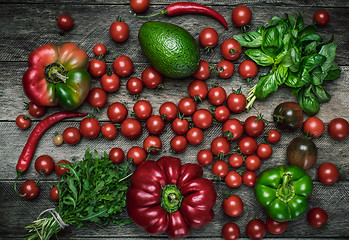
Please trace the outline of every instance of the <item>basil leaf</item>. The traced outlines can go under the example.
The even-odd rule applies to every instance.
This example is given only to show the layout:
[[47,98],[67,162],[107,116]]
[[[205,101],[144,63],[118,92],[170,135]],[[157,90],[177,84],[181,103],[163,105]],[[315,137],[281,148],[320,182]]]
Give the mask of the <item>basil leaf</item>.
[[288,76],[288,68],[284,67],[281,65],[280,64],[275,72],[275,78],[278,85],[282,85],[286,80]]
[[304,82],[306,85],[311,83],[312,82],[312,78],[308,71],[304,68],[302,72],[301,78],[302,82]]
[[293,15],[289,14],[286,14],[286,15],[288,19],[289,24],[291,28],[291,29],[295,29],[296,25],[296,19]]
[[311,34],[316,33],[316,27],[313,25],[308,25],[304,27],[303,26],[300,30],[299,28],[299,34],[298,36],[300,39],[305,37],[307,35]]
[[326,61],[326,57],[322,55],[318,54],[313,54],[309,56],[307,56],[303,59],[302,64],[304,68],[305,69],[309,72],[310,72],[315,68],[319,66],[325,62]]
[[323,39],[319,34],[315,33],[309,33],[311,34],[306,34],[301,37],[299,41],[301,42],[308,41],[314,41],[321,42]]
[[308,55],[316,53],[317,42],[315,41],[313,41],[311,42],[305,46],[304,50],[303,50],[306,56],[307,55]]
[[289,71],[288,76],[284,83],[288,86],[294,88],[299,88],[303,86],[304,86],[305,83],[302,81],[301,80],[300,76],[297,74]]
[[268,25],[268,27],[272,27],[277,25],[278,24],[282,21],[284,20],[276,16],[274,16],[270,21]]
[[274,58],[276,57],[282,48],[283,46],[282,40],[280,37],[279,31],[278,31],[277,27],[270,27],[266,29],[263,34],[263,38],[261,46],[261,48],[265,54],[266,54]]
[[302,88],[303,87],[298,87],[300,88],[292,88],[291,92],[292,92],[293,95],[298,96],[300,91]]
[[233,38],[237,40],[240,44],[240,45],[244,47],[255,48],[260,47],[262,43],[262,36],[260,33],[256,32],[247,32],[237,35],[236,34]]
[[[298,97],[299,104],[300,106],[307,115],[312,116],[316,114],[319,110],[320,109],[320,105],[318,100],[316,96],[308,90],[309,88],[307,89],[301,89],[301,91],[299,93],[299,99]],[[310,88],[311,90],[311,85]]]
[[301,63],[300,62],[300,55],[299,50],[295,47],[293,47],[289,49],[287,53],[283,59],[280,63],[282,66],[287,67],[288,67],[290,71],[295,72],[297,72],[299,69]]
[[302,13],[298,13],[297,19],[296,20],[296,24],[295,28],[299,30],[303,27],[303,18],[301,14]]
[[262,35],[263,35],[264,30],[266,29],[264,25],[262,25],[257,28],[257,32]]
[[332,80],[336,79],[340,76],[341,72],[341,71],[339,68],[335,70],[331,70],[329,71],[324,79],[324,80],[329,81],[327,80]]
[[270,95],[274,92],[276,92],[278,88],[278,85],[274,73],[269,73],[271,74],[264,75],[260,77],[256,87],[255,93],[254,93],[258,100],[259,99],[264,99]]
[[332,66],[333,62],[334,64],[335,53],[337,46],[337,44],[335,43],[330,43],[323,46],[322,47],[319,52],[319,54],[320,54],[326,58],[326,60],[321,66],[323,72],[327,73]]
[[312,73],[312,80],[313,78],[312,83],[315,85],[321,85],[323,82],[325,76],[326,75],[322,72],[321,67],[318,67],[314,69]]
[[313,92],[317,98],[320,104],[321,103],[328,102],[331,98],[330,94],[321,86],[314,86],[313,84],[313,89],[312,87]]
[[245,54],[259,65],[262,66],[269,66],[273,64],[274,63],[274,59],[266,54],[260,49],[249,49],[245,51]]

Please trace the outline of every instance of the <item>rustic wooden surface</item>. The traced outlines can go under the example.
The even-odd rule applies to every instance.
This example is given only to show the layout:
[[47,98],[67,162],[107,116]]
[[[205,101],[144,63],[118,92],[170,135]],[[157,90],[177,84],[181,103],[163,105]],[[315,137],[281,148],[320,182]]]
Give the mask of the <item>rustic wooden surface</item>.
[[[25,131],[18,129],[14,122],[16,116],[26,112],[23,108],[23,103],[28,101],[23,92],[21,82],[22,75],[27,67],[27,58],[30,52],[39,46],[50,42],[59,43],[70,41],[77,43],[93,59],[92,47],[99,42],[105,43],[110,52],[106,59],[110,67],[114,56],[126,54],[133,60],[135,67],[132,76],[140,77],[142,70],[149,65],[138,44],[137,35],[139,27],[147,20],[134,18],[127,1],[86,0],[82,1],[13,1],[1,1],[0,14],[0,74],[0,152],[1,159],[0,176],[0,239],[21,239],[25,234],[24,227],[37,217],[40,212],[57,204],[49,199],[49,185],[57,183],[59,179],[55,174],[44,177],[37,174],[32,163],[28,171],[21,179],[40,179],[41,194],[31,202],[21,199],[13,192],[13,185],[16,174],[15,165],[30,132],[41,118],[33,119],[32,127]],[[318,160],[314,168],[308,171],[314,182],[314,192],[309,201],[309,207],[322,207],[329,213],[328,223],[320,229],[311,228],[304,217],[296,221],[290,222],[285,233],[277,237],[267,232],[266,239],[349,239],[349,225],[347,204],[349,200],[348,140],[338,141],[331,139],[326,131],[320,138],[313,140],[318,148]],[[318,115],[327,125],[332,118],[339,117],[349,119],[348,81],[349,77],[349,32],[349,1],[311,0],[264,1],[251,0],[243,2],[250,7],[253,13],[251,29],[266,23],[275,15],[282,17],[285,12],[295,15],[299,12],[303,14],[305,23],[311,23],[313,14],[319,9],[324,8],[331,14],[331,20],[328,26],[319,29],[320,34],[327,40],[333,33],[338,44],[336,60],[342,70],[341,77],[325,87],[332,96],[331,102],[322,105]],[[253,197],[253,189],[243,185],[233,190],[228,188],[225,183],[214,180],[209,166],[204,168],[204,175],[214,181],[218,195],[214,220],[203,229],[191,231],[190,239],[221,239],[221,228],[226,222],[233,221],[240,226],[241,238],[247,238],[245,227],[248,221],[253,218],[266,219],[266,214]],[[86,148],[90,147],[100,152],[107,151],[116,146],[126,151],[133,145],[140,145],[147,135],[146,131],[136,140],[126,140],[119,134],[112,142],[101,138],[90,140],[84,139],[77,145],[56,147],[52,141],[54,134],[70,126],[78,126],[78,119],[64,121],[49,129],[39,143],[33,159],[43,154],[49,154],[57,161],[61,159],[81,159]],[[219,32],[220,42],[239,33],[239,29],[232,26],[230,15],[233,8],[242,2],[225,0],[215,1],[198,0],[197,2],[211,6],[226,18],[230,29],[226,32],[220,24],[207,16],[189,15],[174,17],[159,16],[152,19],[172,23],[185,27],[197,40],[200,31],[206,27],[213,27]],[[123,227],[112,225],[102,228],[96,225],[76,230],[74,226],[68,227],[59,235],[61,239],[161,239],[167,236],[150,236],[134,224]],[[192,78],[176,80],[164,78],[164,89],[156,90],[145,89],[141,95],[141,99],[147,99],[153,104],[153,113],[158,113],[159,106],[164,102],[170,100],[176,103],[187,94],[186,89]],[[294,132],[283,132],[281,141],[273,147],[274,151],[271,159],[264,161],[259,172],[272,166],[286,163],[285,156],[286,147],[292,138],[303,135],[300,130]],[[257,101],[254,106],[270,121],[273,108],[280,102],[296,100],[287,88],[283,88],[264,101]],[[330,187],[317,182],[316,169],[320,164],[329,161],[342,166],[339,181]],[[221,204],[225,192],[231,192],[240,196],[244,203],[245,209],[242,215],[236,218],[231,218],[222,213]],[[121,16],[130,26],[130,37],[125,43],[114,43],[108,35],[109,26],[117,16]],[[174,154],[185,162],[196,162],[196,153],[203,148],[209,148],[209,143],[220,130],[220,125],[216,125],[205,131],[205,141],[197,147],[189,146],[185,153]],[[234,88],[241,87],[246,95],[249,87],[238,75],[236,70],[232,78],[225,80],[212,76],[206,81],[209,86],[217,81],[229,92]],[[121,88],[116,93],[108,94],[108,105],[116,101],[127,102],[130,110],[135,101],[127,92],[125,86],[127,78],[121,78]],[[74,19],[75,25],[71,31],[63,32],[57,28],[55,18],[62,13],[69,13]],[[155,159],[163,155],[168,155],[169,140],[174,136],[168,123],[164,132],[160,135],[164,145],[163,150]],[[203,53],[201,58],[215,65],[222,59],[218,47],[210,54]],[[151,6],[146,13],[151,14],[159,11],[169,3],[176,2],[172,1],[151,1]],[[249,116],[258,114],[255,109],[249,112],[231,116],[243,121]],[[106,107],[96,116],[102,123],[107,122]],[[86,102],[78,111],[89,112],[91,108]],[[55,107],[48,109],[46,116],[60,109]],[[209,108],[207,101],[199,104],[199,108]],[[92,87],[99,86],[99,80],[94,78]],[[241,56],[235,63],[235,69],[245,56]],[[271,129],[274,125],[270,123],[266,129]]]

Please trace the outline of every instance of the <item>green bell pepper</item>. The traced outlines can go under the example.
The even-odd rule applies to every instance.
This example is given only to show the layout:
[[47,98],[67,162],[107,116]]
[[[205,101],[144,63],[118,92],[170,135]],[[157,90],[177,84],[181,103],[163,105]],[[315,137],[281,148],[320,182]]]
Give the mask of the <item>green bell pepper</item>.
[[255,188],[255,196],[257,200],[266,210],[269,216],[273,219],[280,222],[294,220],[302,216],[307,211],[307,198],[311,195],[313,188],[313,183],[307,172],[296,166],[286,166],[282,165],[275,168],[271,168],[266,170],[259,175]]

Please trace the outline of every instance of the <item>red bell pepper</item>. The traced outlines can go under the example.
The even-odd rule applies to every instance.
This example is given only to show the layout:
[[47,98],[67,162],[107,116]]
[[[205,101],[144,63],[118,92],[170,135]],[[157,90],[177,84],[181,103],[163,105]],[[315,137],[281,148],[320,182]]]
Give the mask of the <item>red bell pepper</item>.
[[127,193],[127,210],[130,218],[138,225],[142,227],[150,234],[160,234],[165,233],[171,238],[185,238],[189,233],[191,228],[201,228],[213,220],[214,213],[212,209],[216,202],[217,195],[213,184],[209,179],[202,178],[203,172],[202,167],[197,164],[188,163],[181,166],[181,159],[166,156],[154,161],[149,160],[144,162],[136,168],[131,179],[131,185]]

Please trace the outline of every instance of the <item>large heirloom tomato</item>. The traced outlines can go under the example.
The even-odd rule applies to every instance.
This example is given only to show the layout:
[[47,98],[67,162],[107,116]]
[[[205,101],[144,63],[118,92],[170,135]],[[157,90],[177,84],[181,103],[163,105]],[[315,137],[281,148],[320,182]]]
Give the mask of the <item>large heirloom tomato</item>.
[[22,81],[24,92],[31,101],[40,106],[55,106],[59,104],[66,110],[73,110],[77,108],[83,103],[89,92],[91,77],[87,71],[89,63],[87,54],[75,44],[70,42],[59,45],[50,43],[39,47],[30,54],[28,60],[28,70],[24,73]]
[[213,184],[209,179],[202,178],[203,172],[202,167],[197,164],[188,163],[181,166],[181,159],[165,156],[155,161],[149,160],[144,162],[136,168],[131,179],[131,185],[127,193],[127,210],[130,217],[136,224],[144,228],[148,233],[155,234],[160,234],[165,233],[171,238],[185,238],[189,233],[191,228],[201,228],[213,220],[214,213],[212,209],[216,202],[217,195]]

